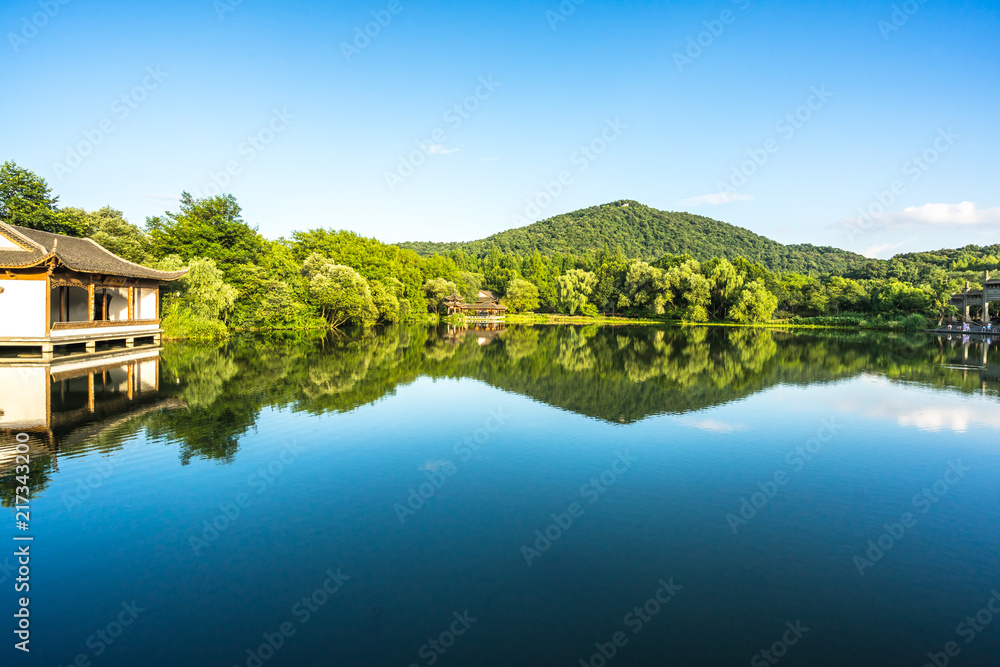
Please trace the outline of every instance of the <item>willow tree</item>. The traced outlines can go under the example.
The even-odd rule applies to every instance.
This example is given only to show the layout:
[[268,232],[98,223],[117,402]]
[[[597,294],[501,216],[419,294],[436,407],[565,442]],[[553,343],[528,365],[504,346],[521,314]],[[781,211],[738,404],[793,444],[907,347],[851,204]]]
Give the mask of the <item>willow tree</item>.
[[571,315],[587,303],[589,297],[597,283],[597,278],[594,273],[580,269],[570,269],[558,277],[557,286],[559,305],[565,313]]

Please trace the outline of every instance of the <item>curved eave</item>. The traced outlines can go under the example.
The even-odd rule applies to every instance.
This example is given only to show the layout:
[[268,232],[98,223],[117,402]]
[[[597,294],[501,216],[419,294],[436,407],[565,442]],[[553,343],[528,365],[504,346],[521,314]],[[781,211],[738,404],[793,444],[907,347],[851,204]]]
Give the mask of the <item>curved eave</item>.
[[24,263],[0,263],[0,270],[6,270],[29,269],[39,267],[54,257],[56,257],[52,253],[30,260]]
[[89,269],[80,269],[64,261],[55,254],[49,254],[28,263],[18,264],[0,263],[0,270],[23,270],[37,268],[54,258],[58,262],[59,266],[75,273],[93,275],[111,276],[137,280],[147,280],[168,283],[181,279],[188,273],[187,269],[174,272],[166,272],[135,265],[138,269],[132,275],[127,275],[122,272],[104,271]]

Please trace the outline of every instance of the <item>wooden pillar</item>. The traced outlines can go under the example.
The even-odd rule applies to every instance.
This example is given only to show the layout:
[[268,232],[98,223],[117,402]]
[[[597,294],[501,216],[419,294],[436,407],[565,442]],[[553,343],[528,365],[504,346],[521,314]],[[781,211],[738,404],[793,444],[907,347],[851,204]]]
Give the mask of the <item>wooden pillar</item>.
[[128,309],[128,319],[130,322],[135,320],[134,313],[134,303],[135,287],[127,287]]
[[132,400],[134,396],[135,374],[135,363],[128,363],[128,385],[127,396],[128,400]]
[[49,336],[51,332],[52,320],[52,311],[51,296],[52,292],[51,279],[51,274],[46,274],[45,295],[45,330],[46,336]]
[[95,378],[93,373],[88,374],[88,409],[92,414],[95,410]]
[[66,295],[68,291],[66,286],[60,286],[58,294],[59,302],[59,322],[67,322],[67,312],[68,306],[66,302]]
[[87,287],[88,297],[88,321],[93,322],[95,319],[95,314],[94,310],[95,302],[95,286],[92,281]]
[[988,270],[984,273],[983,290],[983,310],[981,320],[983,325],[984,325],[990,322],[989,309],[989,303],[987,295],[987,286],[986,284],[989,280],[990,275]]

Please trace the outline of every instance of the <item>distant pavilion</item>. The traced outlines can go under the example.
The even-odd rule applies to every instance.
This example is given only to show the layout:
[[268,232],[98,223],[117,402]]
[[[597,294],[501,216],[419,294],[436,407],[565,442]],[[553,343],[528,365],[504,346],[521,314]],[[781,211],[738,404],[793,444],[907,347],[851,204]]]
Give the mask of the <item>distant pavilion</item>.
[[984,275],[983,290],[970,290],[968,281],[963,292],[954,294],[950,297],[950,304],[959,308],[962,312],[962,322],[972,322],[971,309],[975,307],[981,308],[980,319],[983,325],[991,323],[989,306],[990,302],[1000,302],[1000,280],[991,278],[988,270]]
[[499,320],[504,318],[508,308],[499,302],[498,298],[490,291],[480,290],[474,303],[465,303],[460,295],[455,292],[445,298],[443,302],[447,308],[447,315],[460,314],[467,319],[478,320]]
[[132,348],[138,338],[159,344],[163,332],[160,326],[160,286],[184,277],[186,271],[159,271],[130,262],[108,251],[92,240],[72,237],[0,223],[0,347],[14,346],[40,348],[43,359],[52,357],[55,348],[82,344],[88,352],[95,352],[98,342],[123,343]]

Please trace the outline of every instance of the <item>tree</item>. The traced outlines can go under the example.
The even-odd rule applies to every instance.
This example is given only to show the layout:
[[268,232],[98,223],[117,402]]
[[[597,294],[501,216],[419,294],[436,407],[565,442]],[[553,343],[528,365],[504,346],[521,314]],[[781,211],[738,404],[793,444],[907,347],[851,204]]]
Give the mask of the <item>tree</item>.
[[680,313],[681,317],[689,321],[699,322],[708,320],[707,308],[710,303],[710,294],[711,282],[700,273],[700,264],[695,260],[687,260],[682,263],[669,269],[666,273],[665,279],[673,291],[674,296],[673,303],[685,306]]
[[571,269],[557,278],[558,297],[560,308],[567,314],[572,315],[587,302],[588,297],[592,292],[597,282],[596,274],[580,269]]
[[424,292],[430,308],[435,312],[439,312],[445,298],[457,291],[455,283],[439,277],[425,281],[424,286]]
[[400,310],[400,304],[398,298],[384,285],[378,281],[371,281],[370,287],[373,303],[378,314],[378,320],[382,322],[395,322],[399,320]]
[[546,260],[536,249],[530,256],[525,259],[522,265],[522,272],[523,278],[531,282],[538,288],[540,305],[551,309],[555,308],[557,300],[555,281],[553,277],[555,273],[551,260]]
[[190,262],[187,275],[185,279],[187,288],[185,299],[193,313],[199,317],[210,320],[222,320],[229,309],[233,306],[237,293],[233,287],[225,283],[223,275],[212,259],[196,258]]
[[459,274],[459,278],[456,282],[459,293],[463,296],[465,300],[470,302],[475,300],[478,296],[479,291],[483,288],[483,274],[461,271]]
[[425,279],[422,267],[425,260],[412,251],[379,242],[375,239],[361,236],[353,232],[316,229],[303,232],[294,232],[290,245],[296,257],[302,260],[315,252],[338,263],[353,268],[369,282],[378,281],[386,285],[393,278],[401,282],[404,287],[404,293],[396,298],[406,298],[415,310],[422,311],[426,308],[423,286]]
[[64,213],[57,208],[58,197],[53,196],[47,182],[30,170],[20,167],[13,162],[7,161],[0,168],[0,222],[48,232],[73,236],[84,236],[87,232],[86,222],[74,211]]
[[139,264],[147,264],[151,259],[152,242],[148,235],[139,227],[128,222],[121,211],[105,206],[97,211],[86,214],[90,227],[90,238],[106,249],[123,258]]
[[367,281],[352,268],[335,263],[315,253],[308,259],[303,269],[309,280],[309,292],[311,301],[323,314],[332,328],[337,328],[346,323],[351,322],[367,325],[375,322],[379,315]]
[[613,256],[606,246],[598,256],[595,262],[596,268],[597,283],[589,300],[597,307],[614,310],[622,291],[625,275],[629,265],[620,246],[616,250]]
[[502,253],[497,246],[493,245],[483,262],[484,270],[484,282],[485,288],[494,292],[499,296],[505,295],[510,282],[520,276],[519,270],[520,260],[511,253]]
[[673,296],[664,270],[653,266],[644,261],[634,260],[628,267],[618,302],[618,306],[622,308],[631,308],[638,310],[648,309],[658,315],[664,314],[667,305],[671,304]]
[[734,265],[724,258],[717,258],[706,262],[702,266],[702,271],[711,283],[711,293],[709,311],[710,315],[716,318],[724,319],[728,316],[729,310],[734,304],[744,284],[744,277],[739,273]]
[[[171,297],[164,305],[163,328],[172,336],[184,338],[219,338],[227,336],[228,328],[224,320],[235,302],[237,291],[224,281],[223,275],[211,258],[195,258],[190,262],[187,275],[176,285],[180,293],[180,298]],[[178,260],[171,260],[171,264],[176,267]]]
[[508,286],[507,293],[503,300],[504,304],[509,308],[512,313],[532,312],[539,307],[539,291],[537,287],[529,281],[522,279],[514,279]]
[[161,216],[147,218],[146,227],[152,240],[154,256],[158,258],[174,254],[187,260],[196,257],[210,257],[216,260],[219,267],[229,279],[238,265],[259,262],[263,254],[267,243],[257,230],[242,220],[240,207],[232,195],[223,195],[195,200],[188,192],[182,192],[180,210],[175,213],[168,212]]
[[762,284],[757,281],[750,281],[740,293],[736,303],[730,311],[731,318],[738,322],[757,322],[770,320],[777,307],[777,298]]

